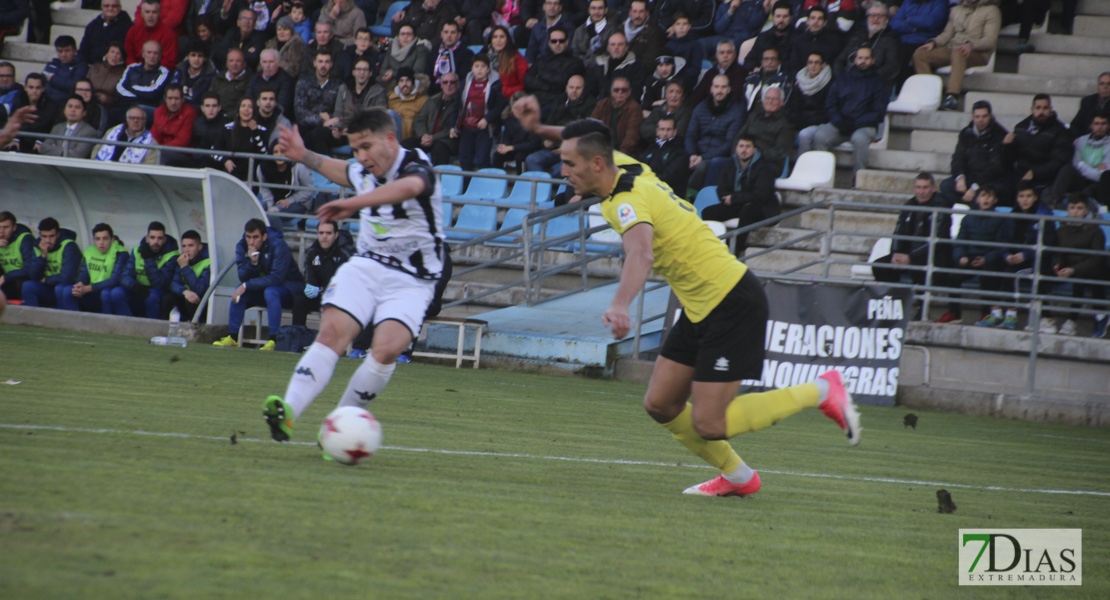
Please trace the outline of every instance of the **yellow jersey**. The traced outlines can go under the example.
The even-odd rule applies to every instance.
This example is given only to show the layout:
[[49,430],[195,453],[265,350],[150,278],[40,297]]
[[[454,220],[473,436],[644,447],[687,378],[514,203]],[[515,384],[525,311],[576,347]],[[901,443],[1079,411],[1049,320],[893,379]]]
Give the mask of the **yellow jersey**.
[[652,248],[654,255],[653,267],[667,282],[683,304],[688,318],[695,323],[705,318],[739,281],[747,269],[712,232],[688,202],[676,196],[670,188],[658,180],[650,170],[638,172],[635,166],[620,165],[619,175],[610,194],[601,201],[603,217],[615,231],[621,234],[639,223],[647,223],[653,226]]

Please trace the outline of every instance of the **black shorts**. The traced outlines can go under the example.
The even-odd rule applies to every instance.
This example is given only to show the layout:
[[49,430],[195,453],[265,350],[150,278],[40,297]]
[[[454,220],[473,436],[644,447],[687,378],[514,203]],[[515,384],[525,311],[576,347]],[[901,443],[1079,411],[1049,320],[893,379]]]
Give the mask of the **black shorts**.
[[666,338],[661,353],[664,358],[695,368],[694,381],[711,382],[727,382],[761,378],[765,349],[765,336],[768,314],[768,303],[760,280],[749,270],[717,306],[699,323],[691,323],[684,310]]

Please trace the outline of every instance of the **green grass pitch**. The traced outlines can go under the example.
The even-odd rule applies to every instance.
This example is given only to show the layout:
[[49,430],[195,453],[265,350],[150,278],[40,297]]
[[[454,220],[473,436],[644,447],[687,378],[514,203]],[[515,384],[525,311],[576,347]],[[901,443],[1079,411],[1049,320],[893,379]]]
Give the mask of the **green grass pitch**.
[[[642,384],[414,364],[399,366],[388,389],[369,407],[383,424],[385,448],[366,464],[351,468],[323,461],[314,443],[317,425],[335,404],[357,362],[342,358],[330,387],[298,422],[292,444],[271,443],[259,409],[265,394],[282,393],[297,356],[201,346],[157,347],[129,338],[0,325],[0,599],[251,598],[776,598],[1110,598],[1110,431],[922,412],[916,431],[903,427],[904,408],[863,407],[863,444],[851,449],[837,427],[814,409],[732,442],[742,457],[762,474],[763,490],[750,499],[687,497],[680,490],[714,475],[642,412]],[[1083,528],[1083,587],[958,587],[957,542],[959,528]],[[948,488],[958,508],[954,514],[938,514],[935,491]]]

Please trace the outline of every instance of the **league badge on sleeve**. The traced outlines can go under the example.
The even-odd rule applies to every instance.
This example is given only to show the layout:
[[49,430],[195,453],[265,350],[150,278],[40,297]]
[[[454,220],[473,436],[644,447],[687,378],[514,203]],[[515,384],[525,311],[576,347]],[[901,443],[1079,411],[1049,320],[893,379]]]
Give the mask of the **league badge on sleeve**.
[[621,205],[617,209],[617,213],[618,221],[624,229],[637,220],[637,216],[633,207],[630,204],[626,203]]

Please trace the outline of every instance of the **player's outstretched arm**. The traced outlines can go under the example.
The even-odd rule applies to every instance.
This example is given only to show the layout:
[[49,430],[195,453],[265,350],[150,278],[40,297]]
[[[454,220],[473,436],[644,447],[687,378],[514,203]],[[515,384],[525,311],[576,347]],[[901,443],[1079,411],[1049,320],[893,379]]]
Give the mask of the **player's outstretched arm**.
[[616,339],[624,338],[631,330],[631,321],[628,309],[629,304],[644,287],[653,265],[654,259],[652,244],[653,227],[650,223],[642,222],[632,226],[622,234],[622,242],[626,258],[622,267],[619,285],[609,307],[602,316],[602,325],[609,327]]
[[291,130],[279,124],[279,146],[285,156],[292,160],[303,163],[309,168],[321,174],[331,181],[341,186],[349,187],[350,183],[347,174],[348,162],[341,160],[322,156],[306,149],[296,124]]
[[349,217],[364,208],[389,204],[396,204],[408,199],[416,197],[424,193],[427,185],[426,181],[421,177],[413,175],[400,178],[380,186],[368,193],[330,202],[320,207],[317,211],[317,216],[322,220],[337,220]]
[[512,112],[524,130],[544,138],[557,142],[563,142],[561,134],[563,127],[546,125],[541,123],[541,109],[537,98],[533,95],[527,95],[519,98],[512,106]]

